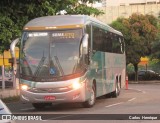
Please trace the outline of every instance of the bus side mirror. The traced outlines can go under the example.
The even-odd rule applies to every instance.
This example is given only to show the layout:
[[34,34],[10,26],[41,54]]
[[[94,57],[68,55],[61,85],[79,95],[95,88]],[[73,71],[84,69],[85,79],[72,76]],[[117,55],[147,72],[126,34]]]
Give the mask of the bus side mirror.
[[15,73],[16,73],[17,67],[17,62],[15,52],[15,47],[18,42],[19,42],[19,38],[16,39],[12,42],[10,46],[10,50],[13,61],[13,68]]
[[82,45],[82,54],[88,54],[88,36],[89,38],[88,34],[85,34],[84,38],[83,36]]

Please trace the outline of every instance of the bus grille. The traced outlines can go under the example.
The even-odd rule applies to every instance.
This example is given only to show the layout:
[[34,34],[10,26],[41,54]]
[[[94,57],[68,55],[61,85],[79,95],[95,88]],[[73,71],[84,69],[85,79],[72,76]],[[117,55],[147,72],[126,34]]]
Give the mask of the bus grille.
[[30,92],[37,93],[58,93],[67,92],[71,90],[72,89],[68,87],[65,87],[61,88],[33,88],[29,90]]

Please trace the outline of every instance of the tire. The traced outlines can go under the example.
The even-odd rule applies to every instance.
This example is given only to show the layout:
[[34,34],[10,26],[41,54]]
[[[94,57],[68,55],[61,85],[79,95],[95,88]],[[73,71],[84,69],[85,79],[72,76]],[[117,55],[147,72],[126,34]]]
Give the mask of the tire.
[[94,84],[93,84],[90,96],[90,98],[86,101],[82,103],[83,105],[83,107],[88,108],[89,108],[93,107],[96,101],[96,92]]
[[116,85],[115,91],[114,91],[111,93],[112,97],[117,98],[119,96],[120,92],[120,83],[118,82],[116,82],[116,83],[115,87]]
[[51,106],[53,104],[49,103],[32,103],[32,106],[36,109],[41,110],[39,109],[43,109],[47,106]]

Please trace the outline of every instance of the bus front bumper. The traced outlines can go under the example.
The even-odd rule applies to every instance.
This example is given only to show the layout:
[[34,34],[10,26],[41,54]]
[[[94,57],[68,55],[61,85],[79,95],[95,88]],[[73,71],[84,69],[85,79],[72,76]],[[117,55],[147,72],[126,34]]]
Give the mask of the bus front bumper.
[[20,96],[22,101],[24,102],[39,103],[48,103],[48,102],[52,103],[56,103],[71,102],[84,102],[86,99],[86,93],[85,84],[84,84],[78,89],[74,89],[67,92],[59,93],[36,93],[29,91],[21,90]]

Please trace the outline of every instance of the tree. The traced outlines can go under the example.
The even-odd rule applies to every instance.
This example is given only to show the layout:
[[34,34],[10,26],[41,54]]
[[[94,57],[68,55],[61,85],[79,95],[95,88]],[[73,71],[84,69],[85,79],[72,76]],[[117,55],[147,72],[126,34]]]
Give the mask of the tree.
[[134,14],[133,14],[127,19],[123,19],[125,18],[118,19],[111,24],[114,28],[120,31],[124,34],[124,37],[126,45],[126,50],[127,64],[132,63],[134,66],[135,71],[136,75],[135,80],[138,80],[138,63],[140,62],[140,58],[144,56],[147,56],[151,54],[151,46],[152,42],[156,40],[157,34],[158,33],[157,26],[157,20],[154,16],[150,15]]
[[58,14],[61,10],[65,10],[67,13],[68,14],[78,14],[97,15],[103,14],[103,12],[102,11],[92,7],[87,6],[87,3],[92,3],[100,0],[82,0],[81,4],[79,1],[80,0],[1,0],[0,3],[0,53],[1,53],[5,50],[9,49],[9,46],[12,40],[21,35],[21,31],[25,23],[34,18],[43,16],[54,15]]
[[154,42],[152,46],[152,57],[151,55],[152,59],[154,58],[157,59],[160,59],[160,40],[159,40],[155,42]]
[[14,24],[14,23],[9,17],[5,16],[0,16],[0,53],[2,53],[5,49],[9,49],[10,45],[8,44],[11,43],[11,39],[15,38],[13,37],[18,37],[20,35],[20,31],[18,29],[17,25]]
[[158,33],[156,41],[152,43],[152,48],[151,49],[152,53],[151,58],[154,59],[160,59],[160,49],[159,51],[160,47],[160,24],[158,20]]
[[158,26],[158,32],[156,41],[152,43],[151,52],[151,58],[153,63],[156,68],[159,68],[160,64],[160,22],[159,24],[160,15],[158,18],[158,23],[157,28]]

